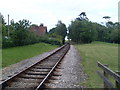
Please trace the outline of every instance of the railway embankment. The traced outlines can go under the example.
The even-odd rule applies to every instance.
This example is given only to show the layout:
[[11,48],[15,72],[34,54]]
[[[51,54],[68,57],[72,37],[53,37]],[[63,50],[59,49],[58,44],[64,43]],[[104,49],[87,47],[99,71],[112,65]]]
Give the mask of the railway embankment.
[[[49,85],[52,88],[81,88],[85,87],[80,84],[83,83],[86,79],[86,74],[84,72],[83,67],[80,62],[81,62],[81,58],[79,53],[76,48],[72,45],[71,45],[70,49],[65,56],[62,61],[60,65],[60,69],[59,73],[61,73],[61,75],[55,80],[53,81],[55,82],[49,83],[48,87]],[[2,78],[3,80],[7,79],[13,75],[23,70],[33,64],[39,61],[48,56],[52,53],[59,49],[60,48],[58,48],[54,50],[32,58],[28,59],[25,60],[18,63],[5,68],[1,71],[3,71]]]

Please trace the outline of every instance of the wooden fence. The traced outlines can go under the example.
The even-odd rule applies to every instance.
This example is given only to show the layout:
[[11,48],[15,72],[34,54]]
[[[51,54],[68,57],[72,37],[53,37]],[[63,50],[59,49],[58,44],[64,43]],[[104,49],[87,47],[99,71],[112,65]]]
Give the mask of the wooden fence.
[[[115,89],[120,90],[120,72],[113,72],[110,68],[109,70],[108,65],[104,65],[99,62],[97,62],[98,66],[99,67],[103,70],[103,74],[101,71],[98,71],[98,75],[103,79],[104,87],[105,88],[109,88],[107,89],[113,88],[117,88]],[[109,76],[110,74],[111,78],[112,76],[115,81],[115,83],[111,82]]]

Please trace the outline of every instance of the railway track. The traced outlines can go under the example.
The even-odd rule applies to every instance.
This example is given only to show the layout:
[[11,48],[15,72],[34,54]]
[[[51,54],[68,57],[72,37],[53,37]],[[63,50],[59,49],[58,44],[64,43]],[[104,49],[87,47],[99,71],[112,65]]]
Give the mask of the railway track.
[[12,76],[8,79],[4,81],[1,84],[0,82],[0,86],[2,86],[2,90],[18,88],[28,89],[32,89],[33,90],[33,89],[37,90],[45,88],[45,84],[49,79],[52,75],[56,68],[62,60],[64,56],[65,56],[68,51],[70,47],[70,45],[68,44],[66,44],[63,46],[55,52],[50,55],[39,62],[38,62],[33,65],[32,65],[24,70]]

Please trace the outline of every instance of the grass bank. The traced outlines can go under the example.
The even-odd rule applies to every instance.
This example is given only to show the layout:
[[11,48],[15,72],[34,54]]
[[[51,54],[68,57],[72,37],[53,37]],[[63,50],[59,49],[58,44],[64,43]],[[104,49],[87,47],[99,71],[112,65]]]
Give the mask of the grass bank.
[[2,67],[4,67],[8,66],[12,64],[14,64],[22,60],[30,58],[43,53],[46,52],[47,52],[58,47],[59,46],[53,45],[42,43],[38,43],[36,44],[25,46],[16,47],[4,49],[2,51]]
[[[2,49],[0,47],[0,70],[2,68]],[[2,71],[0,71],[0,72],[1,72]]]
[[99,61],[103,64],[108,64],[109,68],[113,70],[113,71],[117,71],[118,69],[118,44],[113,44],[101,42],[94,42],[90,44],[86,44],[76,45],[76,46],[80,52],[80,54],[82,58],[82,63],[84,67],[85,72],[88,76],[87,82],[83,83],[89,88],[99,88],[103,87],[103,82],[99,76],[98,77],[97,70],[100,70],[100,68],[98,68],[97,63],[97,61]]

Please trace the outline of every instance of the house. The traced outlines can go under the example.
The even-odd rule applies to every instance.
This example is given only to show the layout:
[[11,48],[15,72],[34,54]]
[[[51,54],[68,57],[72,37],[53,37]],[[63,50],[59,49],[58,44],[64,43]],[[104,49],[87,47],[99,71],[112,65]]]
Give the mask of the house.
[[47,32],[47,27],[42,24],[39,25],[41,26],[34,25],[30,27],[30,31],[35,33],[36,35],[40,36],[44,36]]

